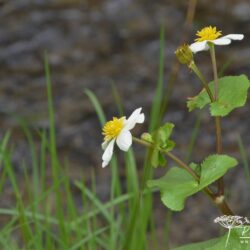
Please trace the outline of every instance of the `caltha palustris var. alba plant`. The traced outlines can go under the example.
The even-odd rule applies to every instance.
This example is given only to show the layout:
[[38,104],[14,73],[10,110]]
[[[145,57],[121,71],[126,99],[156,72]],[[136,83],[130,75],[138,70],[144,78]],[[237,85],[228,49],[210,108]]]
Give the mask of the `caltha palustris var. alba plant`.
[[[232,76],[225,76],[218,79],[215,50],[215,46],[220,45],[229,45],[232,40],[241,40],[245,37],[241,34],[230,34],[225,36],[215,27],[208,26],[197,32],[198,37],[192,45],[185,44],[179,47],[175,53],[180,63],[184,64],[195,73],[201,83],[202,90],[194,97],[188,98],[187,105],[188,110],[202,109],[209,105],[209,112],[214,121],[215,125],[216,150],[199,163],[186,163],[170,151],[172,151],[176,144],[170,139],[174,124],[170,123],[164,124],[152,133],[145,133],[139,138],[133,137],[130,132],[136,123],[142,123],[144,120],[144,116],[141,112],[141,108],[135,110],[130,118],[113,118],[113,120],[106,123],[103,129],[104,139],[103,147],[105,151],[103,155],[103,167],[107,165],[111,159],[115,142],[121,150],[127,151],[132,144],[132,140],[151,149],[151,165],[154,167],[161,166],[166,164],[165,157],[172,159],[177,164],[168,169],[165,175],[161,178],[147,181],[148,188],[158,188],[161,193],[161,199],[165,206],[174,211],[179,211],[183,210],[186,199],[191,196],[200,191],[206,194],[223,215],[233,216],[234,213],[226,201],[224,193],[224,185],[223,176],[232,168],[239,164],[235,158],[224,153],[222,146],[221,118],[227,115],[236,108],[244,106],[246,102],[249,85],[249,81],[246,75]],[[196,53],[201,51],[209,51],[213,70],[213,80],[208,82],[199,69],[194,60]],[[222,236],[215,248],[208,249],[221,249],[217,247],[223,246],[225,240]],[[210,184],[217,183],[217,190],[215,191],[210,188]]]

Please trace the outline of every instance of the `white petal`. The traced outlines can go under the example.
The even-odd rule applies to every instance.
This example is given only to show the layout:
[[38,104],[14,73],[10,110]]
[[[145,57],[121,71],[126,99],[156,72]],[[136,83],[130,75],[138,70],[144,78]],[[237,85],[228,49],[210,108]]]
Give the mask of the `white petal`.
[[207,46],[207,41],[204,41],[200,42],[196,42],[190,45],[189,47],[193,53],[195,53],[201,51],[208,50],[209,48],[208,44]]
[[128,130],[129,130],[133,129],[136,123],[143,123],[145,119],[145,117],[143,113],[140,113],[142,109],[143,108],[139,108],[135,110],[130,116],[126,121],[125,119],[125,124],[124,128]]
[[124,151],[128,151],[129,148],[132,144],[132,136],[129,130],[125,129],[123,129],[120,133],[118,137],[117,138],[116,142],[119,148]]
[[245,37],[244,36],[243,34],[231,34],[227,35],[220,38],[225,38],[233,40],[241,40]]
[[220,38],[210,41],[211,42],[215,44],[216,45],[227,45],[231,43],[231,40],[227,38],[223,37],[221,38]]
[[115,139],[114,139],[110,141],[107,146],[103,154],[102,158],[103,162],[102,163],[102,167],[106,167],[109,163],[111,159],[113,154],[113,150],[115,141]]
[[104,141],[101,146],[102,146],[102,149],[105,150],[109,142],[110,141]]

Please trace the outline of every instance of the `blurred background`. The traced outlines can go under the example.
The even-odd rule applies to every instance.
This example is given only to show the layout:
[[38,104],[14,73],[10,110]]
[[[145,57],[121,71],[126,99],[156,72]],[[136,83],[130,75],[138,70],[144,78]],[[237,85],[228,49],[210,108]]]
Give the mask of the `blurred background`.
[[[103,199],[107,198],[110,182],[110,168],[101,169],[101,150],[100,145],[102,141],[101,127],[93,107],[84,92],[85,87],[91,89],[100,100],[108,119],[118,114],[112,93],[111,83],[115,84],[124,106],[125,113],[129,115],[136,107],[142,107],[146,117],[149,117],[151,104],[153,99],[157,82],[159,61],[159,41],[161,24],[165,30],[165,50],[164,83],[171,92],[167,111],[163,120],[175,123],[174,140],[178,143],[175,151],[177,155],[184,157],[187,151],[187,145],[191,137],[191,132],[197,119],[198,112],[188,113],[186,106],[186,98],[197,94],[201,87],[195,76],[184,66],[179,66],[176,61],[174,51],[184,41],[190,43],[194,40],[196,31],[208,25],[216,26],[224,35],[232,33],[241,33],[245,35],[244,41],[235,41],[229,46],[217,47],[218,67],[227,75],[245,74],[250,76],[250,2],[246,0],[225,0],[217,1],[203,0],[193,1],[157,0],[151,1],[141,0],[1,0],[0,8],[0,136],[8,129],[12,130],[13,160],[17,173],[22,167],[24,161],[28,167],[31,160],[30,151],[20,123],[20,119],[27,124],[30,129],[34,131],[38,128],[48,128],[47,96],[44,69],[44,52],[47,51],[52,74],[54,104],[56,115],[56,127],[59,156],[62,162],[67,160],[70,167],[70,174],[72,179],[90,176],[93,170],[97,177],[97,193]],[[220,229],[212,221],[219,214],[207,198],[200,194],[189,199],[184,212],[174,214],[170,234],[170,242],[172,246],[193,241],[204,240],[217,234]],[[224,152],[236,157],[241,162],[238,146],[237,135],[241,134],[246,151],[250,154],[249,112],[250,100],[246,107],[235,110],[223,120],[223,142]],[[250,217],[248,186],[241,164],[226,176],[226,184],[230,192],[229,203],[237,214]],[[201,125],[192,158],[193,161],[199,161],[215,150],[214,123],[204,111],[201,115]],[[196,62],[209,81],[213,78],[209,54],[203,52],[196,55]],[[159,237],[164,237],[161,233],[161,221],[166,218],[166,208],[161,204],[160,197],[155,195],[155,211],[159,216]],[[139,169],[141,169],[145,150],[139,146],[135,146]],[[4,194],[0,202],[2,207],[11,205],[11,189],[8,194]],[[134,130],[137,135],[147,130],[147,122]],[[123,171],[123,157],[119,152],[121,178],[125,179]],[[155,174],[160,175],[166,170],[161,170]],[[188,8],[191,16],[186,17]]]

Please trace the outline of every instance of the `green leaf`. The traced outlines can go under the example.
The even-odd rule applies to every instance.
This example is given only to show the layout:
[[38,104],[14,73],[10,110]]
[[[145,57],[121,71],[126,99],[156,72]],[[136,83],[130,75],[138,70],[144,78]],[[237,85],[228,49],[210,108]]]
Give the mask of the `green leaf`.
[[166,150],[168,152],[172,150],[173,150],[174,146],[175,148],[176,143],[174,141],[170,140],[168,140],[166,144],[163,146],[162,145],[162,149]]
[[218,155],[214,154],[216,155],[211,155],[207,157],[203,163],[201,165],[201,169],[200,186],[205,187],[212,183],[216,180],[220,178],[222,176],[231,168],[237,165],[238,163],[236,159],[226,155]]
[[153,143],[153,139],[151,135],[152,134],[147,133],[143,133],[141,136],[141,139],[147,142]]
[[229,234],[229,231],[222,236],[217,238],[211,239],[207,241],[185,245],[174,249],[175,250],[217,250],[221,249],[234,250],[249,250],[250,248],[250,242],[248,243],[242,242],[244,241],[240,238],[243,237],[241,236],[250,237],[250,227],[248,226],[244,226],[241,228],[236,228],[232,229]]
[[163,148],[167,147],[168,141],[170,140],[168,140],[170,136],[172,133],[174,126],[174,124],[170,123],[165,123],[164,125],[160,127],[158,131],[158,136],[157,134],[158,138],[159,136],[160,146]]
[[151,165],[155,168],[159,166],[160,165],[159,160],[160,162],[159,157],[159,149],[156,147],[154,147],[152,153],[150,161],[151,161]]
[[[247,98],[248,91],[250,84],[248,79],[244,74],[239,76],[229,76],[223,77],[218,79],[219,85],[219,93],[218,100],[212,103],[211,102],[207,93],[204,88],[197,96],[188,99],[187,106],[190,112],[191,111],[197,108],[201,109],[208,104],[210,105],[210,112],[212,116],[225,116],[229,113],[236,108],[244,106],[246,102]],[[214,82],[210,82],[209,85],[210,90],[214,95]]]
[[142,135],[144,140],[152,143],[154,146],[151,157],[151,165],[154,167],[163,166],[167,163],[166,162],[165,158],[160,151],[162,148],[166,151],[170,151],[175,147],[175,143],[171,140],[169,140],[170,135],[171,136],[174,126],[174,124],[170,123],[165,123],[164,125],[160,127],[157,131],[153,132],[152,135],[146,133]]
[[147,183],[149,187],[156,187],[160,189],[161,193],[161,199],[164,204],[169,208],[172,210],[176,211],[180,211],[184,208],[184,204],[187,197],[199,191],[199,186],[198,182],[194,180],[192,176],[186,172],[187,171],[183,169],[178,167],[172,167],[166,174],[166,175],[159,179],[153,180],[148,181]]
[[155,146],[159,148],[164,149],[172,148],[174,143],[172,142],[174,141],[169,140],[170,135],[171,136],[174,126],[174,124],[172,123],[166,123],[157,130],[152,133],[152,139]]
[[200,166],[191,162],[190,167],[195,171],[201,171],[199,184],[186,170],[179,167],[174,167],[169,170],[164,176],[160,178],[155,180],[151,180],[147,183],[149,187],[156,187],[160,189],[162,202],[170,209],[176,211],[181,211],[184,207],[184,205],[186,198],[196,193],[215,181],[221,177],[231,168],[237,165],[237,161],[233,158],[229,156],[225,155],[212,155],[207,157],[201,165],[201,168]]
[[158,158],[159,166],[163,167],[166,166],[167,162],[165,157],[160,151],[159,154]]
[[200,176],[201,174],[201,166],[202,165],[198,164],[191,162],[189,165],[197,174],[198,175]]
[[187,103],[188,111],[190,112],[194,110],[195,109],[199,109],[197,108],[201,109],[206,106],[206,104],[210,103],[210,100],[208,95],[205,89],[201,89],[203,90],[197,95],[193,97],[189,97]]
[[152,153],[151,160],[151,165],[155,168],[159,166],[162,167],[166,166],[167,161],[166,160],[164,155],[156,148],[154,148]]
[[174,127],[174,124],[170,123],[165,123],[165,124],[151,134],[147,133],[143,133],[141,137],[143,140],[152,144],[153,144],[153,147],[151,155],[150,162],[153,167],[164,166],[166,165],[166,160],[165,158],[160,151],[163,149],[163,150],[168,151],[172,150],[175,146],[175,144],[172,140],[168,140],[171,135]]

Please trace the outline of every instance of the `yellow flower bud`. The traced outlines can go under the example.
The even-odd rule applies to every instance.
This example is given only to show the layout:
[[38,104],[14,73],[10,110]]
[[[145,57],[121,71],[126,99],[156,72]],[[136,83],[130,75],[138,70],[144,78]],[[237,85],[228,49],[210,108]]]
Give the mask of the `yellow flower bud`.
[[191,50],[187,44],[183,44],[185,45],[180,46],[175,52],[177,58],[181,64],[187,64],[189,65],[193,60],[193,54]]

